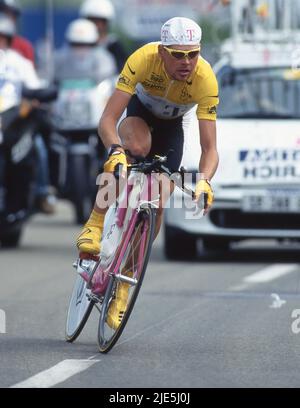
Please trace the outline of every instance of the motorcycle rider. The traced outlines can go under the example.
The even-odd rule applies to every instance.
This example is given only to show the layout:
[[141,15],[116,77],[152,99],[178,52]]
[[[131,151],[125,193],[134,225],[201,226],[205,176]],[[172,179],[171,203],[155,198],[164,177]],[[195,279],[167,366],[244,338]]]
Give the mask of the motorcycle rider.
[[[36,188],[36,207],[42,212],[46,214],[53,214],[55,211],[55,199],[54,195],[50,193],[49,180],[48,153],[45,141],[49,132],[46,115],[41,113],[39,120],[41,127],[39,133],[35,139],[35,143],[37,152],[37,156],[38,162],[37,161],[38,170],[37,172],[38,176]],[[25,38],[17,34],[17,31],[12,39],[11,48],[30,61],[35,64],[34,48],[32,44]],[[21,14],[21,8],[18,0],[0,0],[0,11],[10,19],[16,27]]]
[[16,81],[20,82],[29,89],[38,89],[42,87],[41,82],[36,73],[33,63],[12,49],[13,40],[16,33],[16,27],[12,20],[2,13],[0,13],[0,39],[1,61],[0,60],[1,77],[7,78],[12,81]]
[[[55,181],[58,185],[59,193],[63,196],[69,198],[74,205],[75,209],[77,222],[81,223],[86,216],[85,212],[92,204],[96,190],[93,177],[89,183],[83,176],[83,189],[77,175],[78,171],[82,176],[86,172],[90,175],[100,171],[102,162],[106,160],[106,150],[97,135],[98,119],[105,104],[113,90],[117,72],[115,62],[111,54],[104,48],[98,46],[98,32],[96,26],[89,20],[79,18],[70,23],[66,30],[65,37],[65,45],[56,53],[55,60],[54,81],[58,85],[59,95],[57,102],[53,107],[53,114],[55,131],[52,139],[53,166],[54,174],[62,175],[63,169],[55,165],[57,154],[57,142],[60,146],[60,152],[64,152],[67,158],[64,170],[65,177],[55,177]],[[76,145],[80,139],[85,148],[79,152]],[[55,140],[55,134],[60,134],[62,130],[60,141]],[[62,140],[69,141],[64,145],[60,145]]]
[[[19,53],[24,57],[28,59],[34,64],[34,49],[32,44],[25,38],[21,36],[16,33],[11,44],[11,48],[15,50]],[[3,13],[12,20],[16,27],[21,13],[21,8],[18,0],[0,0],[0,12]]]
[[[0,77],[1,81],[6,81],[19,84],[24,86],[28,89],[38,89],[42,87],[41,83],[37,75],[32,62],[22,56],[14,50],[12,48],[13,39],[16,33],[16,28],[12,20],[4,14],[0,13]],[[4,176],[4,170],[5,161],[3,149],[0,149],[0,190],[2,190],[5,183]],[[3,196],[0,206],[0,211],[5,210],[4,205]],[[0,94],[0,112],[4,103]],[[0,134],[0,147],[3,142]]]
[[88,77],[95,80],[98,83],[107,78],[113,77],[117,72],[117,68],[113,58],[109,52],[104,48],[97,46],[99,37],[96,27],[93,23],[86,19],[76,19],[67,26],[65,37],[66,45],[58,51],[56,55],[54,80],[59,82],[65,79],[84,78]]
[[124,64],[128,56],[126,51],[123,45],[116,35],[109,33],[110,24],[113,19],[115,15],[114,8],[112,4],[109,0],[85,0],[81,6],[79,12],[80,17],[88,19],[93,22],[96,26],[99,34],[98,44],[101,46],[106,48],[113,56],[117,65],[118,72],[122,70]]

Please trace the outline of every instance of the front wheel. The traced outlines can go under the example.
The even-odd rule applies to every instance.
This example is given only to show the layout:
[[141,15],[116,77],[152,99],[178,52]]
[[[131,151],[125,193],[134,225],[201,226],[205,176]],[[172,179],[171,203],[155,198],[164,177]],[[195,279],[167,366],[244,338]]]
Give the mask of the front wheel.
[[[114,275],[111,276],[104,298],[101,310],[98,331],[98,344],[100,352],[107,353],[116,343],[123,331],[130,315],[132,311],[141,286],[149,259],[154,238],[155,228],[155,209],[148,207],[139,212],[139,217],[134,230],[127,245],[118,273],[121,276],[132,278],[136,283],[125,283],[119,278]],[[123,285],[122,289],[128,291],[128,296],[125,311],[122,318],[117,327],[114,327],[109,321],[108,317],[114,304],[120,285]],[[124,240],[116,252],[120,254],[119,250],[124,246]]]

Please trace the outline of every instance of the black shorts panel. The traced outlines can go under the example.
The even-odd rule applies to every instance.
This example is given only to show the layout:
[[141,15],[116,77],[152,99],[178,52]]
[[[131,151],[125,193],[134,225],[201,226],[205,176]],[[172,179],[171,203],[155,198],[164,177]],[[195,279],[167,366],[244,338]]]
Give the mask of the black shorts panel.
[[151,149],[147,157],[148,159],[152,159],[156,154],[161,155],[166,155],[171,149],[166,166],[173,172],[178,170],[181,162],[183,153],[184,135],[182,123],[182,117],[174,119],[168,120],[161,119],[156,117],[141,103],[136,95],[133,95],[127,107],[126,117],[139,117],[145,120],[151,131],[152,141]]

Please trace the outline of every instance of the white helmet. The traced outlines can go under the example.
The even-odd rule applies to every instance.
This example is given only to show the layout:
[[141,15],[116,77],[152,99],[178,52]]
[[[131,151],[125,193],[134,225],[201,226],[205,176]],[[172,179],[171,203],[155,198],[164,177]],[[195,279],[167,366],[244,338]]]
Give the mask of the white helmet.
[[20,8],[19,0],[1,0],[0,3],[0,9],[4,11],[8,10],[12,12],[16,15],[20,15],[21,11],[21,6]]
[[0,13],[0,35],[2,35],[6,36],[10,38],[14,37],[16,34],[16,27],[12,20],[4,14],[2,13]]
[[109,0],[85,0],[80,9],[79,13],[81,17],[88,18],[102,18],[107,20],[111,20],[114,18],[115,14],[114,8],[112,4]]
[[70,43],[90,45],[96,44],[98,42],[99,36],[97,29],[94,23],[86,19],[77,19],[71,22],[67,28],[65,36],[66,40]]

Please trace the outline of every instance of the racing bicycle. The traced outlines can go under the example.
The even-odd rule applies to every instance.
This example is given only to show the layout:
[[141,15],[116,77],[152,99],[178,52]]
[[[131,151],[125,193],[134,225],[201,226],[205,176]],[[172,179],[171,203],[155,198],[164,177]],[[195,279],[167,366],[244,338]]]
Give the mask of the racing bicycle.
[[[164,173],[185,192],[194,198],[194,192],[183,183],[184,171],[182,167],[178,173],[172,173],[165,165],[168,156],[155,156],[154,160],[148,161],[135,157],[136,162],[128,166],[128,177],[124,187],[115,203],[111,205],[106,213],[99,257],[87,254],[79,257],[73,265],[78,273],[71,297],[66,322],[66,340],[71,343],[78,337],[87,321],[94,306],[100,313],[97,335],[99,351],[106,354],[116,343],[123,331],[133,308],[143,281],[155,235],[156,215],[159,204],[159,195],[153,197],[153,187],[155,183],[155,175]],[[110,327],[107,320],[109,309],[121,282],[127,285],[129,295],[126,308],[121,321],[117,328]],[[115,170],[115,177],[119,179],[121,168]]]

